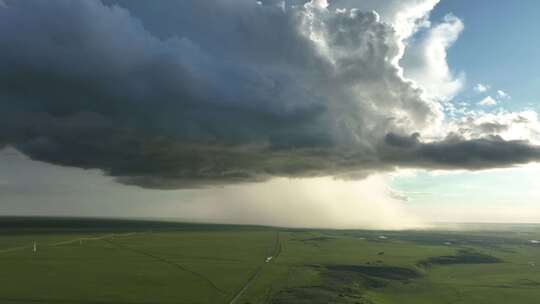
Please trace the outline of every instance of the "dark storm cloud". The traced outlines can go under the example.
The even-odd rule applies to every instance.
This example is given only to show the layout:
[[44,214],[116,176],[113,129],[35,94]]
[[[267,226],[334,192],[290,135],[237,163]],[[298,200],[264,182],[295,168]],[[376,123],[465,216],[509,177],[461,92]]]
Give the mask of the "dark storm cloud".
[[482,138],[467,140],[455,135],[450,135],[445,139],[440,141],[424,143],[419,140],[417,133],[410,136],[402,136],[391,133],[385,137],[385,143],[388,149],[385,149],[383,159],[403,166],[432,168],[437,169],[461,169],[465,168],[470,170],[509,166],[518,163],[526,163],[540,160],[540,147],[530,145],[528,141],[516,140],[506,141],[498,136],[489,136]]
[[399,54],[399,46],[393,29],[371,12],[326,10],[323,0],[285,11],[276,1],[215,0],[209,1],[163,1],[159,6],[143,1],[37,1],[6,1],[0,8],[0,147],[9,144],[35,159],[61,165],[101,169],[125,183],[158,188],[175,188],[257,181],[276,176],[360,176],[401,165],[476,169],[531,161],[538,158],[538,148],[524,143],[493,139],[461,140],[421,143],[418,135],[400,137],[393,133],[414,133],[440,117],[437,105],[421,98],[421,90],[402,78],[391,59]]

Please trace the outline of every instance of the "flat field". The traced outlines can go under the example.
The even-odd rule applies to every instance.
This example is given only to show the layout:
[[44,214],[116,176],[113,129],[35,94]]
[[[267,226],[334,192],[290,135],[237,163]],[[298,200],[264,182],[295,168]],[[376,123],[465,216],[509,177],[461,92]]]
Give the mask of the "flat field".
[[540,240],[540,225],[470,226],[468,230],[396,231],[330,230],[303,230],[248,226],[206,225],[143,221],[40,218],[0,218],[0,303],[233,303],[404,303],[487,303],[540,303],[540,245],[533,241]]

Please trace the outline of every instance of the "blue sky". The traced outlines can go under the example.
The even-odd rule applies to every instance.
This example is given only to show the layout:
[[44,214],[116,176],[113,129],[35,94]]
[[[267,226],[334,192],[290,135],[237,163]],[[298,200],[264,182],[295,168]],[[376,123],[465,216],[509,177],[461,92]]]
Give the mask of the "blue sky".
[[[532,103],[534,109],[540,109],[540,2],[535,0],[503,1],[477,0],[473,1],[461,0],[442,0],[431,13],[431,18],[434,23],[440,20],[448,13],[454,14],[464,22],[465,28],[457,41],[448,51],[448,63],[453,70],[465,72],[467,81],[465,89],[456,99],[473,102],[477,102],[480,96],[490,94],[495,96],[495,90],[500,89],[506,92],[512,96],[512,100],[503,102],[503,106],[510,110],[520,110]],[[484,94],[479,94],[473,91],[473,86],[479,83],[489,84],[492,90]]]
[[535,167],[493,170],[482,172],[451,172],[437,173],[422,171],[413,174],[393,177],[389,180],[390,187],[408,199],[406,204],[417,213],[422,214],[433,221],[464,222],[537,222],[540,217],[540,209],[538,203],[540,199],[540,176],[538,176],[538,166]]

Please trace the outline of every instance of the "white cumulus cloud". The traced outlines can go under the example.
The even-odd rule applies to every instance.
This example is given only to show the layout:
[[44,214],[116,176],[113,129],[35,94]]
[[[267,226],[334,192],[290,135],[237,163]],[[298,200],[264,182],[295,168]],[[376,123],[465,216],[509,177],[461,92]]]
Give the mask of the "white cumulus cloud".
[[511,98],[510,95],[502,90],[497,90],[497,96],[500,98],[505,99],[509,99]]
[[407,48],[403,62],[404,74],[407,78],[414,80],[418,85],[424,89],[426,98],[446,101],[452,99],[462,88],[465,81],[465,76],[463,72],[456,75],[451,70],[447,62],[447,49],[452,46],[457,39],[464,28],[464,23],[454,15],[450,14],[445,16],[442,22],[428,29],[424,36],[420,37],[419,41],[413,41]]
[[490,89],[490,86],[486,84],[478,83],[479,84],[475,85],[474,90],[477,92],[481,93],[485,92]]
[[485,106],[493,106],[497,104],[497,101],[493,98],[490,96],[488,96],[484,98],[479,102],[478,101],[478,105]]

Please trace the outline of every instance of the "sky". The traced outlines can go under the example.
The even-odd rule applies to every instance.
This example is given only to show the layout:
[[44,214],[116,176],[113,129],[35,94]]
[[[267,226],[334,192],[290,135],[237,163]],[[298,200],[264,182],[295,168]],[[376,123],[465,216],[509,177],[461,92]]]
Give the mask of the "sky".
[[486,95],[495,97],[497,89],[505,91],[513,97],[511,102],[504,103],[504,108],[516,111],[529,107],[538,110],[540,103],[538,92],[540,77],[537,72],[540,65],[540,59],[536,55],[540,49],[540,37],[533,31],[540,26],[540,2],[532,0],[525,0],[518,3],[502,2],[495,5],[490,1],[480,0],[475,2],[459,1],[442,1],[432,12],[432,19],[442,18],[448,12],[452,12],[466,23],[466,27],[459,39],[448,52],[448,63],[457,71],[465,71],[467,76],[467,88],[459,98],[471,102],[474,98],[474,87],[478,84],[486,84],[492,88]]
[[531,0],[493,5],[490,1],[440,0],[261,0],[163,1],[159,2],[116,0],[90,1],[27,1],[0,0],[0,214],[166,218],[191,221],[309,227],[402,229],[428,226],[433,222],[540,222],[538,162],[540,158],[539,85],[539,2]]

